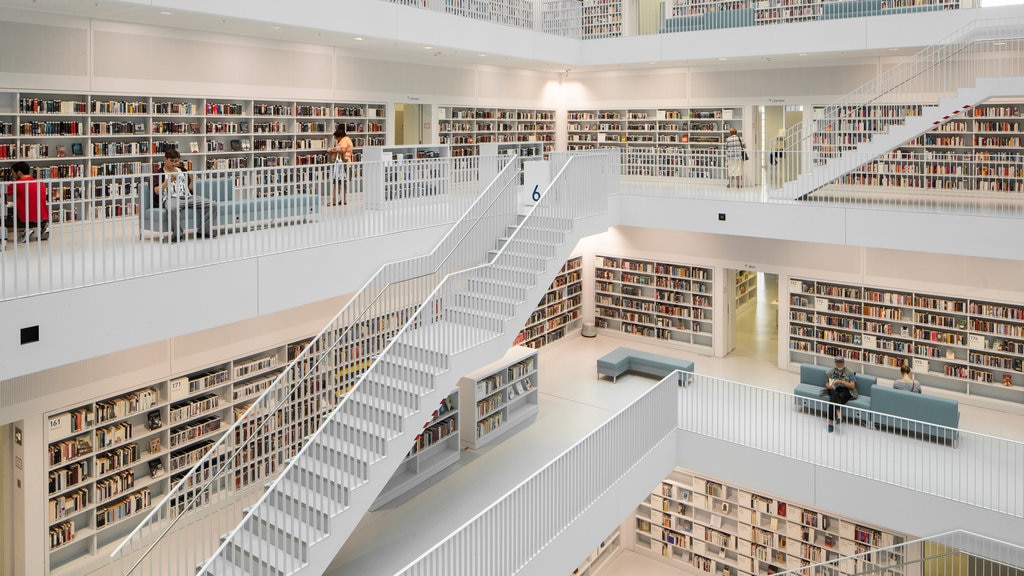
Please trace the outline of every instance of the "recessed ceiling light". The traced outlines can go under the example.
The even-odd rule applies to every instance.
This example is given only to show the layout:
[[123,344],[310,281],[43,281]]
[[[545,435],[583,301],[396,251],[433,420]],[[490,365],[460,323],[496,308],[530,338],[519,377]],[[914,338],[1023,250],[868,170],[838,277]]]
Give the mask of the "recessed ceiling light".
[[159,14],[162,15],[172,15],[173,13],[169,11],[160,11]]
[[364,39],[361,37],[355,37],[354,40],[357,41],[361,41]]
[[993,45],[996,46],[1002,46],[1006,45],[1006,42],[994,42]]
[[719,58],[718,59],[718,60],[723,61],[729,60],[727,59],[729,58],[721,57]]
[[808,56],[808,53],[800,53],[799,56],[804,57],[804,56]]
[[431,50],[434,48],[431,46],[424,46],[423,49],[427,50]]
[[486,57],[487,55],[482,53],[477,55],[480,57]]
[[890,48],[887,50],[892,51],[897,51],[900,49],[898,48]]
[[276,30],[280,30],[281,28],[281,26],[275,26],[277,25],[273,26],[272,25],[272,29]]

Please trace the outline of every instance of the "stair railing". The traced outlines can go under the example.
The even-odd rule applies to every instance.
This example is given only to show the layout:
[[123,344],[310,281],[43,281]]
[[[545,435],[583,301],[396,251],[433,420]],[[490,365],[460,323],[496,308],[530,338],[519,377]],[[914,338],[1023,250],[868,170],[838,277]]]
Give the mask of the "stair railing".
[[[319,490],[305,489],[305,493],[317,510],[333,517],[349,505],[354,474],[365,473],[361,464],[382,457],[395,457],[400,455],[380,455],[381,447],[360,441],[364,433],[378,438],[393,434],[393,424],[377,410],[435,390],[435,376],[441,369],[436,362],[447,362],[451,356],[499,337],[513,338],[517,330],[504,330],[507,319],[481,314],[480,320],[461,323],[451,318],[450,304],[466,291],[468,280],[496,269],[536,270],[533,279],[544,270],[530,255],[537,246],[550,238],[548,234],[579,219],[607,212],[608,178],[604,177],[608,155],[593,155],[574,164],[574,158],[568,161],[491,262],[446,275],[360,377],[356,390],[379,383],[378,378],[390,379],[388,388],[377,385],[370,405],[353,402],[351,394],[344,396],[258,500],[248,507],[240,523],[222,539],[222,544],[198,570],[197,575],[211,574],[211,568],[232,549],[243,550],[252,557],[281,561],[281,548],[263,541],[241,543],[243,531],[259,532],[259,515],[271,515],[289,525],[293,533],[305,528],[290,518],[280,518],[272,510],[271,500],[277,492],[292,484],[303,485],[303,478],[323,479]],[[333,427],[349,451],[341,468],[334,466],[321,452],[333,450],[317,442]],[[358,430],[344,425],[357,419],[361,422]],[[493,295],[512,297],[506,290]],[[498,286],[496,290],[508,289],[510,285]]]
[[[918,52],[819,111],[811,121],[794,125],[785,132],[785,148],[787,152],[805,154],[811,151],[816,133],[840,130],[843,122],[862,117],[865,106],[871,106],[874,117],[883,124],[901,123],[905,115],[900,115],[906,106],[935,105],[941,97],[954,95],[958,89],[973,86],[976,79],[982,77],[1018,76],[1024,73],[1024,18],[977,20],[966,25],[935,44]],[[828,162],[829,155],[817,156],[822,162]]]
[[[490,242],[516,221],[520,169],[516,156],[501,158],[505,164],[487,187],[429,254],[384,265],[293,360],[221,437],[191,463],[184,454],[178,457],[186,474],[173,484],[169,492],[111,554],[116,574],[192,574],[197,565],[207,560],[217,547],[217,537],[236,527],[246,508],[263,493],[263,486],[278,475],[286,459],[298,452],[336,400],[355,386],[359,375],[383,349],[444,275],[485,261],[487,251],[478,249],[482,241]],[[319,412],[307,410],[303,403],[311,391],[326,391]],[[301,434],[275,436],[274,428],[286,427]],[[372,339],[365,338],[371,328],[378,334]],[[356,349],[348,344],[358,341],[363,345]]]

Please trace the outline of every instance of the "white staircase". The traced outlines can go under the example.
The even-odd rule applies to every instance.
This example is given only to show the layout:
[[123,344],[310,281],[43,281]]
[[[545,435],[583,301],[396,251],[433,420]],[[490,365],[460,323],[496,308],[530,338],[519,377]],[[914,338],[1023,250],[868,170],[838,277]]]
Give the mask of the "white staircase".
[[[569,160],[534,208],[517,218],[515,212],[518,172],[506,169],[498,177],[503,189],[496,193],[485,192],[471,221],[458,223],[446,238],[458,243],[434,258],[442,263],[467,262],[446,275],[436,275],[440,263],[415,259],[405,262],[405,273],[386,266],[354,299],[375,303],[356,306],[362,310],[342,323],[336,318],[303,353],[305,362],[293,362],[286,373],[297,374],[295,383],[282,378],[241,421],[260,425],[245,432],[245,446],[215,446],[114,554],[118,574],[292,575],[322,573],[389,481],[438,403],[456,387],[460,376],[503,355],[580,238],[607,229],[607,196],[616,181],[604,177],[615,169],[610,153]],[[215,488],[238,483],[237,459],[255,448],[276,453],[289,441],[279,433],[302,434],[278,474],[263,490]],[[369,326],[381,332],[381,350],[353,388],[339,385],[344,376],[336,359],[348,351],[352,326]],[[219,506],[167,508],[171,495],[193,502],[204,489],[224,499]],[[382,320],[367,310],[400,310],[401,321],[393,332]],[[325,405],[334,406],[325,416],[307,414]],[[401,294],[388,290],[395,281],[403,285]],[[410,293],[420,304],[408,313]],[[210,454],[229,453],[226,461]],[[206,543],[219,534],[218,543]]]
[[581,237],[598,232],[605,224],[598,220],[538,216],[530,214],[512,228],[489,264],[449,277],[366,373],[356,390],[348,396],[232,534],[228,535],[220,552],[198,573],[216,576],[322,574],[395,471],[435,406],[456,387],[460,377],[480,364],[501,357]]
[[834,157],[805,162],[812,170],[800,174],[796,179],[784,185],[782,198],[798,200],[806,200],[814,192],[880,156],[949,121],[970,114],[973,107],[993,98],[1024,96],[1024,76],[978,79],[975,86],[959,89],[954,96],[939,98],[937,105],[922,105],[920,115],[904,115],[894,118],[885,118],[884,130],[860,132],[863,140],[836,153]]

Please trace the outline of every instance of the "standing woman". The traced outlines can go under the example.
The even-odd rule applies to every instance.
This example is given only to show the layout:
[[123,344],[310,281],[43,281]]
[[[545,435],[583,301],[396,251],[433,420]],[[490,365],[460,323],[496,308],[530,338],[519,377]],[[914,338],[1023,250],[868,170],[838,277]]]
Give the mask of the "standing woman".
[[342,124],[338,124],[333,134],[336,139],[336,144],[328,150],[328,154],[334,158],[335,165],[333,171],[334,182],[332,192],[332,198],[328,205],[337,205],[337,192],[338,182],[341,181],[343,188],[343,203],[347,205],[347,194],[348,182],[350,171],[348,164],[352,162],[354,145],[351,138],[347,136],[346,127]]
[[741,187],[741,180],[743,172],[743,156],[745,146],[737,133],[736,127],[730,128],[730,134],[726,139],[724,143],[724,147],[728,180],[727,188],[733,187],[734,181],[737,188]]

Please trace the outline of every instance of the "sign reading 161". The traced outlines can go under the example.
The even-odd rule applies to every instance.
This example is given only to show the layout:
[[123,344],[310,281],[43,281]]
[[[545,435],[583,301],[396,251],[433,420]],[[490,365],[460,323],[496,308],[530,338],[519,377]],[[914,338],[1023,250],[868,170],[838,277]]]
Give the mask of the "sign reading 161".
[[539,190],[539,184],[534,187],[532,194],[532,199],[535,201],[539,201],[541,197],[541,194]]

